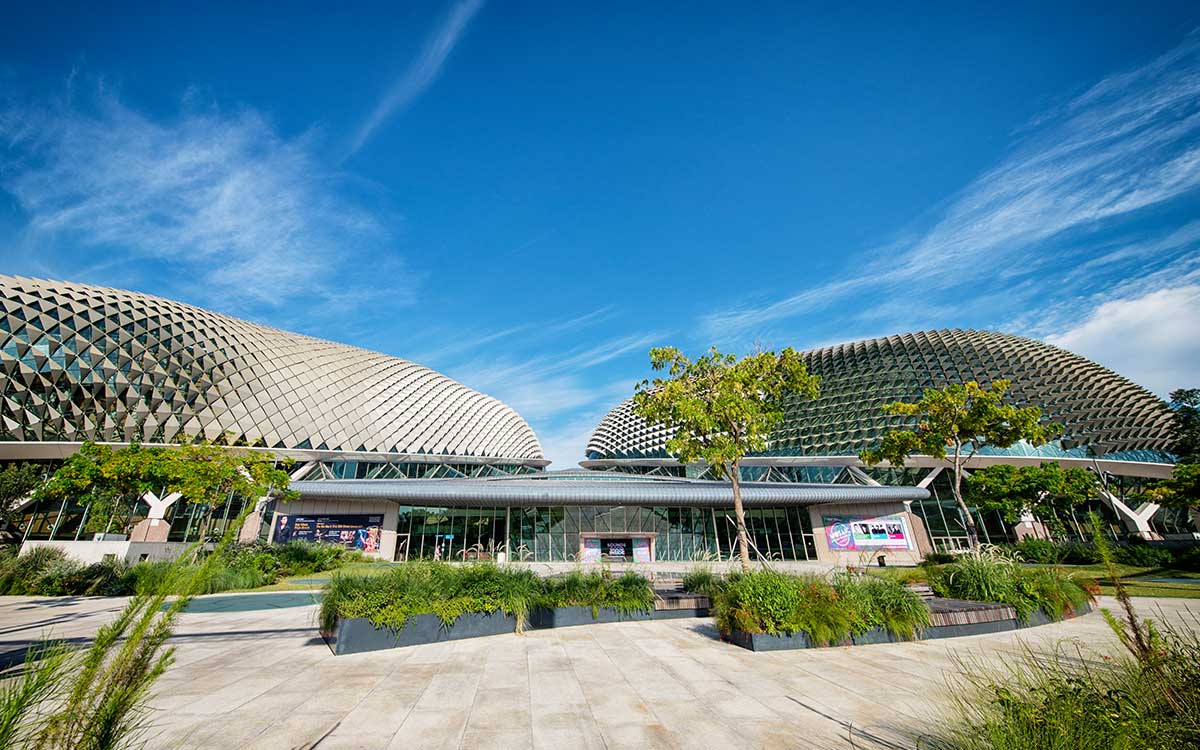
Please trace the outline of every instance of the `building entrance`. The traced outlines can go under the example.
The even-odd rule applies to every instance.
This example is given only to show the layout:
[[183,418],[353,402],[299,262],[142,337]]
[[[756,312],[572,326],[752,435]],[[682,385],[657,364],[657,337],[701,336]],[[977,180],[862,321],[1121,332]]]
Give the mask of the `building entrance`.
[[652,562],[654,558],[655,534],[604,533],[590,534],[580,534],[581,551],[579,559],[584,562]]

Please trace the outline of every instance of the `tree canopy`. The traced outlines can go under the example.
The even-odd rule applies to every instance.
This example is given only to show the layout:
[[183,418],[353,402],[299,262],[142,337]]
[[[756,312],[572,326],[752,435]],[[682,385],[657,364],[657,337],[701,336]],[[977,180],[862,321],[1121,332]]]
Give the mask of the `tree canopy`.
[[970,544],[974,547],[979,544],[975,520],[962,495],[963,467],[985,446],[1005,448],[1023,440],[1033,445],[1041,445],[1061,434],[1062,428],[1055,423],[1042,424],[1042,411],[1036,406],[1020,407],[1004,402],[1010,384],[1009,380],[995,380],[986,388],[974,381],[949,385],[941,389],[926,389],[921,399],[913,403],[895,402],[884,405],[883,412],[888,415],[914,418],[917,424],[888,431],[877,448],[862,451],[860,459],[871,465],[885,461],[895,467],[903,467],[908,456],[919,454],[950,461],[953,474],[952,490],[962,512]]
[[666,450],[686,465],[703,459],[718,474],[728,477],[732,484],[742,566],[749,568],[748,540],[741,500],[739,463],[747,454],[766,448],[770,433],[783,421],[785,401],[790,397],[815,399],[819,392],[819,377],[809,373],[801,356],[790,347],[778,352],[760,352],[739,359],[736,355],[720,353],[715,347],[693,361],[673,347],[661,347],[650,351],[652,369],[668,375],[641,382],[634,397],[634,410],[648,422],[664,425],[673,431],[666,444]]
[[1069,516],[1072,509],[1085,503],[1096,494],[1096,476],[1085,469],[1076,467],[1064,468],[1054,462],[1043,462],[1039,467],[1028,466],[1018,467],[1007,464],[999,464],[975,471],[966,479],[966,494],[971,503],[985,511],[998,511],[1007,523],[1017,523],[1027,511],[1058,535],[1066,531],[1062,516]]
[[6,465],[0,472],[0,524],[7,523],[14,523],[17,515],[16,511],[18,503],[30,494],[42,482],[46,470],[40,465],[29,463],[13,464]]
[[76,453],[71,455],[46,483],[35,491],[35,498],[55,501],[70,499],[91,503],[94,522],[104,521],[150,492],[160,497],[177,491],[185,502],[215,507],[231,497],[256,498],[268,495],[288,495],[289,475],[270,454],[226,448],[207,443],[147,447],[134,443],[120,449],[88,442]]
[[1179,463],[1191,464],[1200,463],[1200,388],[1178,389],[1170,393],[1169,397],[1173,413],[1172,423],[1173,445],[1172,451],[1177,457]]

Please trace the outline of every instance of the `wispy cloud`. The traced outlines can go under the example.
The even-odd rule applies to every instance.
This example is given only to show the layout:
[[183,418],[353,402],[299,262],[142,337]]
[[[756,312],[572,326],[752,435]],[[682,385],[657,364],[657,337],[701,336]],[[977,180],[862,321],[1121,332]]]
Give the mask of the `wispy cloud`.
[[[1105,79],[1080,96],[1033,122],[1008,157],[963,188],[929,229],[867,254],[860,273],[804,290],[774,302],[714,313],[704,318],[706,332],[715,336],[756,329],[775,321],[818,310],[857,294],[919,289],[924,296],[932,290],[968,289],[979,280],[1012,280],[1036,272],[1060,273],[1088,249],[1078,239],[1144,210],[1164,205],[1200,187],[1200,32],[1193,32],[1176,48],[1143,66]],[[1078,254],[1068,258],[1070,247]]]
[[[397,261],[387,261],[388,229],[375,213],[347,196],[345,176],[329,169],[317,155],[314,132],[288,138],[279,135],[266,117],[249,108],[226,114],[213,107],[197,108],[194,95],[185,98],[179,114],[157,119],[131,109],[102,85],[84,87],[77,81],[70,101],[10,106],[0,114],[0,138],[3,142],[0,188],[12,195],[26,216],[25,243],[46,256],[57,245],[98,249],[109,255],[109,272],[124,263],[133,275],[145,265],[128,261],[155,259],[166,263],[177,288],[186,289],[189,297],[228,309],[273,308],[300,295],[316,306],[324,302],[344,303],[346,294],[357,292],[352,274],[330,281],[336,270],[356,267],[359,253],[373,253],[399,281],[393,300],[411,295],[411,285]],[[72,270],[87,266],[89,253],[74,252],[67,262]]]
[[427,40],[419,57],[385,92],[369,115],[360,125],[350,142],[345,159],[357,152],[383,123],[396,112],[406,106],[427,89],[437,78],[447,58],[458,42],[470,22],[483,6],[483,0],[464,0],[455,4],[443,22]]

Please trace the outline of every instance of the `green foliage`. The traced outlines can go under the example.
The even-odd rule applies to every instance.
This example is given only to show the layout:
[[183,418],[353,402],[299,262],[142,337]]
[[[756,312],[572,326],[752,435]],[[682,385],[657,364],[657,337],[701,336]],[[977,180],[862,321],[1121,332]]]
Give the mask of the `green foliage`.
[[874,576],[858,576],[847,574],[841,574],[835,579],[834,586],[845,605],[853,613],[852,632],[858,634],[877,627],[888,631],[898,638],[911,639],[930,624],[930,611],[918,595],[897,582]]
[[1200,509],[1200,463],[1179,463],[1173,469],[1171,478],[1154,483],[1145,493],[1145,499],[1169,507],[1189,509]]
[[886,432],[878,448],[861,451],[860,460],[872,465],[887,461],[893,467],[903,467],[908,456],[918,454],[951,461],[954,478],[952,490],[963,514],[972,548],[979,546],[974,517],[966,505],[962,492],[963,467],[983,446],[1008,447],[1022,440],[1039,446],[1062,433],[1061,425],[1041,423],[1042,413],[1038,407],[1019,408],[1003,402],[1010,381],[997,379],[984,389],[975,381],[949,385],[942,389],[926,389],[921,399],[914,403],[894,402],[883,406],[884,414],[909,418],[916,424]]
[[0,523],[15,523],[17,519],[16,509],[18,504],[34,490],[44,480],[45,470],[42,466],[29,463],[10,463],[0,470]]
[[85,500],[91,504],[89,528],[104,529],[112,519],[124,516],[126,509],[149,491],[161,496],[174,492],[181,494],[185,502],[206,505],[210,510],[233,496],[254,499],[269,495],[286,500],[296,495],[287,489],[290,481],[286,468],[281,468],[269,453],[233,450],[207,442],[167,447],[144,447],[136,443],[116,449],[86,441],[48,480],[34,491],[35,499],[53,502],[69,499]]
[[595,571],[587,573],[573,571],[565,575],[548,578],[541,581],[542,591],[538,605],[549,608],[576,606],[592,607],[594,612],[602,607],[607,608],[626,614],[645,613],[653,610],[655,599],[653,590],[646,578],[632,571],[628,571],[615,579],[608,571]]
[[815,576],[798,576],[765,570],[731,577],[721,585],[710,585],[712,612],[719,630],[727,635],[736,630],[750,633],[787,634],[805,632],[815,644],[844,642],[851,634],[864,632],[874,627],[884,628],[900,638],[912,638],[929,624],[929,611],[920,598],[897,581],[873,576],[857,577],[842,574],[831,583]]
[[[1042,539],[1027,538],[1014,545],[1006,545],[1002,547],[1026,562],[1044,564],[1093,565],[1103,561],[1094,543],[1077,541],[1060,543]],[[1156,568],[1169,567],[1186,554],[1186,549],[1175,553],[1168,549],[1143,543],[1112,544],[1112,553],[1116,563],[1135,567]]]
[[955,702],[951,721],[942,723],[923,737],[919,746],[933,750],[1107,750],[1114,748],[1154,750],[1200,747],[1200,642],[1187,629],[1167,631],[1161,640],[1158,661],[1150,669],[1134,658],[1059,651],[1047,654],[1028,652],[1021,658],[1011,659],[1003,669],[966,665],[950,690]]
[[365,576],[335,575],[325,590],[320,616],[322,632],[332,633],[339,618],[367,617],[376,627],[402,628],[409,617],[420,614],[435,614],[449,627],[461,614],[502,612],[516,618],[518,630],[523,629],[534,607],[586,606],[595,609],[606,607],[628,614],[653,610],[654,594],[649,582],[641,575],[631,572],[615,577],[605,571],[586,574],[578,571],[559,577],[540,579],[530,571],[484,563],[456,566],[440,562],[419,561],[397,566],[380,575]]
[[712,466],[727,468],[750,452],[765,449],[768,436],[783,420],[785,398],[789,396],[812,399],[818,395],[819,378],[808,373],[803,358],[789,347],[779,353],[763,352],[738,359],[736,355],[720,353],[716,348],[693,361],[672,346],[650,351],[654,371],[666,371],[670,377],[641,382],[634,399],[636,411],[649,422],[662,424],[675,431],[666,448],[686,464],[702,458]]
[[[146,561],[131,565],[118,560],[109,560],[86,566],[65,556],[61,549],[52,547],[37,547],[22,555],[0,559],[0,595],[67,596],[116,596],[155,593],[178,565],[165,561]],[[203,564],[192,563],[185,566],[188,573],[194,577],[195,593],[208,594],[238,589],[250,589],[270,585],[285,576],[316,573],[361,560],[361,553],[333,545],[301,542],[273,545],[258,542],[251,544],[232,544],[224,546]]]
[[986,548],[958,556],[956,561],[936,569],[930,576],[930,585],[938,596],[974,601],[1003,603],[1012,606],[1020,622],[1027,622],[1033,613],[1040,610],[1052,619],[1059,619],[1091,600],[1091,596],[1084,587],[1060,568],[1025,568],[1015,558],[996,548]]
[[1018,467],[1007,464],[997,464],[974,472],[966,481],[966,494],[968,501],[983,511],[997,511],[1010,524],[1017,523],[1027,510],[1060,537],[1066,530],[1061,517],[1069,516],[1073,508],[1080,506],[1092,498],[1096,490],[1096,477],[1084,468],[1064,468],[1053,462],[1043,462],[1039,467],[1027,466]]
[[[89,648],[75,649],[61,641],[44,644],[28,651],[23,674],[0,689],[0,747],[47,750],[111,750],[141,746],[148,728],[146,705],[155,682],[174,661],[174,649],[166,646],[178,614],[184,610],[202,581],[207,577],[250,509],[246,509],[215,550],[199,567],[188,564],[191,549],[169,565],[157,591],[134,596],[115,620],[100,628]],[[46,572],[61,564],[64,559],[51,553],[15,557],[20,565]],[[168,602],[170,594],[177,591],[183,594]]]
[[731,480],[742,567],[748,570],[750,557],[740,493],[740,461],[749,453],[765,449],[771,432],[783,421],[786,399],[815,399],[819,391],[819,377],[808,373],[803,358],[790,347],[778,353],[762,352],[739,359],[734,354],[722,354],[714,346],[708,353],[692,361],[674,347],[651,349],[651,365],[656,372],[667,371],[668,377],[644,381],[637,386],[634,402],[635,412],[651,424],[661,424],[672,431],[665,448],[686,465],[702,459],[718,473]]
[[713,572],[711,568],[705,565],[696,565],[682,577],[682,586],[685,591],[712,597],[724,584],[723,578]]
[[1200,464],[1200,389],[1192,388],[1190,389],[1177,389],[1169,394],[1170,405],[1173,411],[1172,430],[1173,445],[1171,450],[1177,457],[1180,464]]
[[935,551],[930,551],[925,554],[922,561],[929,564],[938,565],[950,563],[954,561],[957,557],[954,553]]

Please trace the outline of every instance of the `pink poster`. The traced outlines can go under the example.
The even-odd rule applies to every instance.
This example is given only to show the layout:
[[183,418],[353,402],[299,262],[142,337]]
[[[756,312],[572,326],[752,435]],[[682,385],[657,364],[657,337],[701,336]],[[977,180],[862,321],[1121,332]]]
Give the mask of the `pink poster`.
[[647,537],[635,537],[633,540],[633,557],[635,562],[651,562],[651,550],[650,539]]

